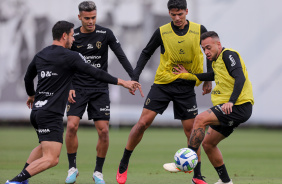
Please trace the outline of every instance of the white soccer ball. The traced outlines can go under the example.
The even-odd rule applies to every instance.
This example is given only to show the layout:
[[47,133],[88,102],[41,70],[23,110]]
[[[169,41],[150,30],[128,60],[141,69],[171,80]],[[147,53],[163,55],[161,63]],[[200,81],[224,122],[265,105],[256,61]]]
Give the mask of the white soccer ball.
[[196,166],[198,162],[198,157],[195,151],[192,150],[188,148],[184,148],[180,149],[175,153],[174,158],[175,164],[178,169],[185,172],[191,172]]

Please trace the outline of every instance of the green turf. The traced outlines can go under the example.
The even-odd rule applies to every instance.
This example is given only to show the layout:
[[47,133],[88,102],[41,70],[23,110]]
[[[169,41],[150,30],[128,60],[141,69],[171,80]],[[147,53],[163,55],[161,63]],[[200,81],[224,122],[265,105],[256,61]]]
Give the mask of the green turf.
[[[223,154],[226,165],[230,176],[235,184],[282,184],[282,135],[281,130],[249,129],[238,129],[227,139],[222,142],[219,146]],[[131,159],[128,174],[128,184],[160,184],[191,183],[192,174],[177,173],[173,174],[167,172],[163,170],[162,165],[167,162],[172,162],[174,153],[179,149],[186,146],[186,140],[182,129],[156,128],[149,128],[146,132],[143,139],[134,152]],[[38,144],[36,135],[32,128],[12,128],[0,127],[0,184],[4,184],[7,179],[10,179],[20,172],[31,150]],[[79,150],[77,158],[77,164],[80,174],[77,180],[77,184],[93,184],[92,177],[93,170],[95,165],[97,133],[94,127],[86,128],[81,127],[79,130]],[[110,146],[103,171],[104,177],[107,184],[112,184],[116,183],[115,179],[116,171],[124,149],[130,129],[110,129]],[[31,178],[30,184],[55,184],[59,183],[63,184],[67,175],[68,165],[65,145],[63,145],[62,153],[60,159],[60,163],[55,167],[37,175]],[[218,179],[217,174],[209,162],[204,152],[202,152],[202,174],[205,176],[208,183],[215,183]]]

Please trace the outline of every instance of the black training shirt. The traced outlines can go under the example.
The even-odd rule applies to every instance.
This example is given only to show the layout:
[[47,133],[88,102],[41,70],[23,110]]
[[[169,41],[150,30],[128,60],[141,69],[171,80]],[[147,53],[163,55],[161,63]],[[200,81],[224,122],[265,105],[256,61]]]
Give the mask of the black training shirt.
[[[94,32],[88,33],[81,33],[80,29],[81,27],[76,28],[74,31],[74,36],[75,40],[73,43],[71,50],[76,51],[82,54],[88,64],[96,68],[101,69],[107,72],[108,68],[108,47],[110,47],[117,57],[119,61],[131,78],[133,74],[133,69],[121,47],[120,43],[116,38],[111,30],[103,27],[96,24]],[[108,84],[100,81],[98,81],[94,78],[90,76],[80,72],[76,72],[72,81],[73,86],[76,88],[95,89],[95,88],[104,89],[108,89]]]
[[[28,67],[26,74],[24,79],[27,93],[30,97],[31,96],[35,95],[35,99],[32,110],[38,110],[38,109],[50,111],[62,114],[63,115],[67,101],[73,75],[77,71],[82,72],[86,74],[91,75],[91,77],[104,82],[113,84],[117,84],[117,79],[104,71],[97,69],[86,64],[82,55],[77,52],[72,51],[61,46],[52,45],[45,48],[41,51],[37,53]],[[38,82],[36,92],[34,90],[34,85],[33,81],[37,74],[38,78]]]

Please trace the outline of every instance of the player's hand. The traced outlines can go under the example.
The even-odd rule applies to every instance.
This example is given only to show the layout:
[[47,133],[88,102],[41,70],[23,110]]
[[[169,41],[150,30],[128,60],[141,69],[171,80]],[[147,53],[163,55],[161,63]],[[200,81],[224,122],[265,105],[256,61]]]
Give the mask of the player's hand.
[[33,106],[35,96],[29,96],[26,103],[29,109],[31,109]]
[[226,114],[228,114],[232,113],[232,108],[234,104],[232,102],[228,102],[224,104],[221,106],[222,111]]
[[70,90],[69,93],[68,99],[69,103],[75,103],[76,101],[75,102],[74,97],[76,97],[75,90]]
[[118,79],[118,85],[120,85],[124,87],[125,88],[130,89],[128,90],[134,92],[138,89],[139,89],[141,96],[144,97],[143,90],[142,92],[141,84],[136,81],[125,81],[121,79]]
[[188,72],[183,66],[183,65],[178,64],[178,67],[174,67],[174,69],[178,72],[172,72],[177,75],[177,74],[184,73],[188,73]]
[[205,81],[202,88],[203,91],[202,94],[203,95],[210,93],[212,89],[212,82],[210,81]]

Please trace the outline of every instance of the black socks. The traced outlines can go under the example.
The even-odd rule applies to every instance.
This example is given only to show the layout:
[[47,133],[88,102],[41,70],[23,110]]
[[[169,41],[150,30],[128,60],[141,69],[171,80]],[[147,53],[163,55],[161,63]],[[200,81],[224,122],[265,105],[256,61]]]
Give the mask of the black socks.
[[231,181],[228,174],[224,163],[223,165],[219,167],[215,167],[215,169],[217,172],[219,176],[219,177],[222,181],[222,182],[226,183]]
[[69,169],[73,167],[76,168],[76,157],[77,153],[73,153],[69,154],[68,152],[67,156],[68,154],[69,168]]
[[96,158],[96,166],[94,172],[97,171],[101,173],[102,173],[102,169],[104,164],[105,158],[97,157]]
[[127,169],[129,162],[129,160],[133,151],[131,151],[126,149],[125,148],[124,153],[119,166],[119,171],[121,174],[125,172]]
[[11,180],[9,181],[14,181],[21,182],[26,180],[32,176],[24,169],[23,171],[14,178]]

